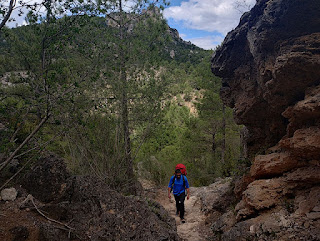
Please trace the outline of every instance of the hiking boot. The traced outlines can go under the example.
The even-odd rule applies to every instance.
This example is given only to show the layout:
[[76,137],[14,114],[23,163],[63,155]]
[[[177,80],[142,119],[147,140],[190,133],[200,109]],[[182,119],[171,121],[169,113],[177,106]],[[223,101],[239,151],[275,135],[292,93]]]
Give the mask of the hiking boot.
[[183,218],[181,218],[181,222],[184,223],[187,221]]

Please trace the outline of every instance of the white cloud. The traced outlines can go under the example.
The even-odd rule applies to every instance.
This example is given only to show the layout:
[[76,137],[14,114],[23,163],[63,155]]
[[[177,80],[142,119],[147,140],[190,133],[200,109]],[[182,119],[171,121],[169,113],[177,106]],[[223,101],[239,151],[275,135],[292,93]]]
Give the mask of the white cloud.
[[180,6],[173,6],[165,9],[164,14],[165,18],[169,19],[170,18],[177,21],[182,21],[187,28],[201,30],[212,32],[216,31],[224,35],[231,30],[236,27],[239,22],[241,16],[241,12],[244,12],[246,7],[242,4],[240,6],[236,6],[238,2],[242,3],[253,6],[256,0],[187,0],[189,1],[182,2]]
[[204,37],[192,38],[186,39],[186,40],[191,42],[196,45],[204,49],[211,50],[209,49],[214,49],[223,41],[223,37],[221,36],[206,36]]
[[179,33],[179,37],[183,38],[181,39],[186,39],[187,37],[187,35],[183,33]]
[[[16,4],[14,9],[11,14],[10,19],[6,24],[6,26],[11,28],[14,27],[25,25],[27,25],[26,18],[27,13],[31,10],[29,9],[28,9],[20,4],[20,1],[17,1],[17,4]],[[23,4],[33,5],[34,4],[38,4],[40,7],[40,4],[44,1],[42,0],[30,0],[28,1],[22,0]],[[37,13],[41,15],[44,15],[43,10],[44,12],[44,7],[41,7],[40,10],[38,6],[37,8]]]

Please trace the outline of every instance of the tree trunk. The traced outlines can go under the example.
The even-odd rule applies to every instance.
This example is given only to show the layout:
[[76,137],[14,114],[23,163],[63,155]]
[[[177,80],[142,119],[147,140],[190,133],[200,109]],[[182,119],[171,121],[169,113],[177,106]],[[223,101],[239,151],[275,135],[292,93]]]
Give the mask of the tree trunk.
[[216,145],[215,138],[216,133],[214,133],[216,132],[212,133],[212,152],[214,153],[216,149]]
[[222,142],[222,146],[221,161],[224,166],[225,162],[225,157],[226,141],[226,121],[225,110],[225,106],[223,103],[222,110],[223,117],[222,122],[222,133],[223,137]]
[[240,155],[241,153],[241,158],[248,158],[247,142],[248,134],[248,129],[245,127],[243,127],[240,131],[240,146],[241,150]]
[[120,32],[120,39],[122,47],[120,47],[120,72],[121,94],[121,116],[123,129],[124,141],[124,154],[127,171],[126,172],[127,177],[129,181],[129,190],[128,190],[131,194],[135,194],[135,191],[133,165],[131,155],[131,148],[130,131],[129,127],[128,96],[128,86],[126,72],[126,67],[124,47],[125,41],[125,34],[126,30],[124,24],[124,14],[122,6],[122,0],[119,0],[120,20],[120,24],[119,28]]

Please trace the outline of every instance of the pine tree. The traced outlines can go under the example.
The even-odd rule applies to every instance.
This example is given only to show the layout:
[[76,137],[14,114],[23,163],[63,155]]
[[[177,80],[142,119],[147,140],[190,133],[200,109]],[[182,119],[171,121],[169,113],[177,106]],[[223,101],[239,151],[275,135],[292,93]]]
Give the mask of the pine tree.
[[[82,76],[89,69],[77,64],[71,64],[68,61],[68,52],[72,57],[72,51],[69,40],[77,28],[75,24],[79,18],[71,17],[65,17],[58,20],[55,16],[57,12],[61,13],[61,7],[54,5],[57,1],[45,0],[43,4],[46,14],[41,20],[41,23],[37,23],[33,17],[40,17],[33,15],[30,20],[30,25],[11,30],[7,29],[4,34],[4,38],[8,44],[2,47],[5,53],[4,57],[10,59],[14,59],[14,69],[7,69],[8,73],[5,74],[9,77],[8,87],[4,86],[1,90],[3,97],[0,104],[0,109],[8,109],[0,114],[1,121],[4,119],[10,120],[9,125],[9,130],[13,132],[12,136],[9,135],[1,144],[5,155],[5,161],[1,163],[0,172],[23,150],[27,153],[36,148],[28,147],[28,143],[35,140],[35,136],[40,132],[49,120],[53,120],[57,121],[67,113],[60,113],[68,101],[77,94],[77,82],[83,81]],[[20,70],[17,72],[12,72],[12,70]],[[41,146],[38,142],[37,145]]]
[[[128,6],[132,1],[117,0],[115,1],[99,1],[97,7],[100,16],[104,14],[107,24],[106,28],[109,34],[105,35],[107,44],[103,43],[100,45],[102,49],[108,49],[103,56],[101,67],[104,71],[103,80],[104,86],[108,86],[108,96],[109,104],[105,105],[108,112],[111,110],[119,117],[117,144],[118,148],[122,150],[122,158],[125,164],[125,169],[124,173],[126,178],[129,182],[128,193],[135,193],[135,178],[134,173],[133,160],[136,154],[133,153],[131,136],[133,130],[142,125],[148,126],[148,122],[154,118],[155,110],[159,109],[161,101],[160,98],[163,93],[165,82],[160,80],[161,74],[157,66],[157,60],[160,53],[159,49],[161,43],[165,41],[167,28],[165,22],[162,18],[159,7],[161,7],[158,1],[135,1],[133,5]],[[163,0],[162,4],[167,4]]]

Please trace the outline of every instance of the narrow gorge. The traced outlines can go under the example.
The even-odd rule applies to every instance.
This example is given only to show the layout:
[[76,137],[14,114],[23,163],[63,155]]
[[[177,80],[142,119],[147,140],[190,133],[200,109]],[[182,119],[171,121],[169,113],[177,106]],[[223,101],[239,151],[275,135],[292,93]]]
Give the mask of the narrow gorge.
[[[51,1],[45,0],[37,6],[30,6],[29,24],[14,28],[0,27],[0,123],[0,241],[59,241],[100,240],[195,241],[207,240],[218,241],[320,241],[320,0],[258,0],[251,10],[243,14],[237,27],[228,33],[221,45],[215,50],[206,50],[182,39],[186,35],[169,25],[163,14],[168,1],[139,1],[131,12],[123,5],[132,4],[131,0],[98,1],[101,6],[87,6],[87,1],[79,1],[79,6],[73,7],[69,0],[53,1],[58,6],[51,6]],[[169,199],[168,184],[179,162],[186,166],[191,196],[185,202],[186,211],[185,218],[176,216],[175,198]],[[192,6],[196,9],[196,3],[205,2],[215,9],[232,1],[179,0],[177,5]],[[45,8],[47,19],[36,11]],[[0,17],[7,11],[0,3]],[[251,1],[243,0],[232,3],[245,4]],[[176,196],[183,194],[184,188]]]

